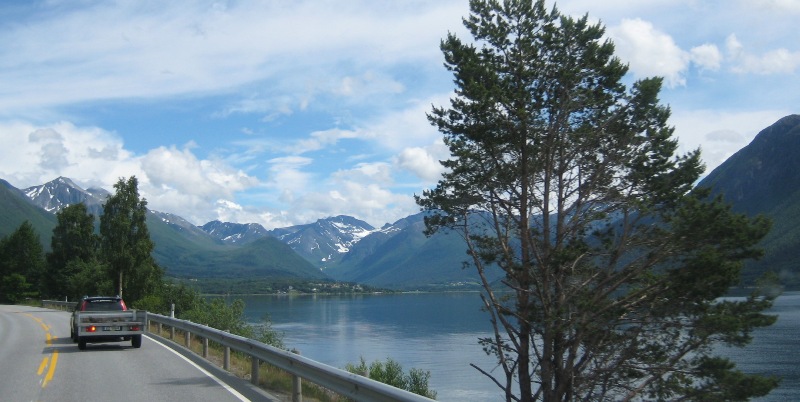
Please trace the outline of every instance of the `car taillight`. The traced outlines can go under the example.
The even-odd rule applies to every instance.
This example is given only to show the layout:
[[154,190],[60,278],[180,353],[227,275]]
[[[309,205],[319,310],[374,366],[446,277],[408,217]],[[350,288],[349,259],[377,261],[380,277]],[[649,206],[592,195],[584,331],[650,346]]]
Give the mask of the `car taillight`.
[[86,332],[96,332],[97,328],[96,326],[90,326],[86,327]]
[[130,331],[139,331],[141,327],[133,325],[135,326],[130,326]]

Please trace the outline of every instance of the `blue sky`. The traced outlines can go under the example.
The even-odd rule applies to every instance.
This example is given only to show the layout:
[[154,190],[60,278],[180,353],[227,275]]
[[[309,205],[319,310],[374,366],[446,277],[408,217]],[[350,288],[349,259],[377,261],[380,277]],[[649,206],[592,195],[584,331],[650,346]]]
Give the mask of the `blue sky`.
[[[152,209],[175,213],[198,225],[213,220],[260,223],[268,228],[283,227],[345,213],[379,226],[418,212],[412,196],[434,186],[442,170],[437,161],[448,157],[440,135],[425,119],[432,105],[445,105],[453,91],[452,76],[443,68],[439,42],[449,31],[469,40],[460,19],[468,14],[468,0],[404,0],[147,1],[35,0],[0,4],[0,177],[21,189],[66,175],[81,186],[109,188],[121,177],[138,176],[141,192]],[[785,115],[800,112],[800,35],[796,29],[800,14],[800,0],[605,0],[566,0],[556,3],[561,12],[602,22],[617,48],[617,55],[630,65],[629,80],[656,75],[666,78],[661,98],[673,111],[672,120],[683,152],[700,147],[709,171],[748,143],[761,130]]]

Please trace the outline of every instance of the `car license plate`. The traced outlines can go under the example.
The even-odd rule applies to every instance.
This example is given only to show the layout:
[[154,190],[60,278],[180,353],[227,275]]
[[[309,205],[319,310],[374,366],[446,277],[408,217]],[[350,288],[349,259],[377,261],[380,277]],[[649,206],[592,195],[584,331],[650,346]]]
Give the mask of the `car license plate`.
[[114,326],[112,327],[104,327],[104,331],[121,331],[122,329],[122,327],[120,326]]

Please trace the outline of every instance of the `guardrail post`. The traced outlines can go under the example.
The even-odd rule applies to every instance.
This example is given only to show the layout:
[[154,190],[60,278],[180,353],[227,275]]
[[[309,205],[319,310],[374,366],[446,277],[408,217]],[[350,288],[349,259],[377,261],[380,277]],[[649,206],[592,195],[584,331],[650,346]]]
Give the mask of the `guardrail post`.
[[293,388],[292,395],[292,402],[303,402],[302,391],[302,381],[301,377],[294,375],[292,384]]
[[230,371],[230,347],[226,346],[224,348],[224,352],[223,367],[226,371]]
[[260,362],[259,359],[254,356],[251,356],[251,383],[254,385],[258,386],[259,380],[259,366]]
[[191,332],[187,331],[186,330],[184,336],[185,346],[190,349],[191,349]]
[[208,338],[201,338],[203,339],[202,343],[203,345],[202,354],[203,358],[207,359],[208,358],[209,346],[209,342]]
[[173,326],[171,327],[170,328],[170,340],[173,340],[174,342],[175,336],[175,327]]
[[[296,375],[292,375],[292,402],[302,402],[302,378]],[[299,350],[293,349],[292,352],[298,355],[301,354]]]

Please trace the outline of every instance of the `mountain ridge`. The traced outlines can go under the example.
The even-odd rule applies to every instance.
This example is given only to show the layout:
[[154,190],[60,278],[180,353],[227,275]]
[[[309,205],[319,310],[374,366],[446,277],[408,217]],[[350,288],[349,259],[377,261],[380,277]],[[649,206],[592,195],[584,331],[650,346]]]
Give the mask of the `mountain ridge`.
[[[276,239],[266,238],[248,245],[236,246],[228,245],[210,236],[198,227],[176,214],[147,210],[147,225],[155,246],[153,254],[157,262],[165,268],[168,275],[177,278],[239,278],[245,276],[252,278],[287,278],[311,280],[331,280],[323,272],[298,256],[288,247]],[[40,236],[50,235],[55,225],[55,214],[69,204],[81,202],[87,204],[97,220],[101,216],[105,200],[101,195],[110,193],[102,189],[85,190],[66,177],[60,177],[42,185],[29,187],[24,190],[8,191],[17,203],[28,204],[52,219],[52,225],[40,230]]]
[[772,228],[760,244],[765,250],[765,256],[758,260],[746,262],[742,276],[744,284],[753,284],[758,277],[769,271],[777,273],[783,284],[790,288],[800,288],[800,256],[796,251],[800,243],[800,115],[794,114],[783,117],[758,133],[750,143],[731,156],[699,183],[697,187],[709,187],[713,194],[722,195],[725,200],[731,203],[733,210],[751,216],[762,214],[772,219]]

